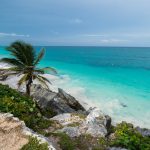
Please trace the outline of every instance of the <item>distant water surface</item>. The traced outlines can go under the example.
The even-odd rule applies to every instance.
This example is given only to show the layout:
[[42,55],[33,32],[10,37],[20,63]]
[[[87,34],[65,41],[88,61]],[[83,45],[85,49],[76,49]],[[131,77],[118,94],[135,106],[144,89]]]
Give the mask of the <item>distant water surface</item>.
[[[106,113],[113,117],[115,121],[126,120],[135,124],[150,128],[150,63],[150,48],[143,48],[109,47],[46,47],[46,54],[43,60],[40,65],[43,66],[51,66],[55,67],[58,71],[61,79],[61,84],[58,85],[63,88],[80,100],[82,100],[91,105],[96,106],[100,108]],[[7,52],[4,51],[4,47],[0,47],[0,57],[6,56]],[[43,47],[36,47],[37,51]]]

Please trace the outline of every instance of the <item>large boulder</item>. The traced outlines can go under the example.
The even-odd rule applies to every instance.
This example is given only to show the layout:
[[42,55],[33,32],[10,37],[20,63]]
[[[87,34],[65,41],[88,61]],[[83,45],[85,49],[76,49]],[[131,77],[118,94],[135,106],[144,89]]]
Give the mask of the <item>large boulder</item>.
[[92,135],[94,137],[105,137],[108,133],[108,131],[111,125],[111,118],[108,116],[107,116],[101,112],[98,108],[96,108],[92,110],[91,111],[87,117],[84,123],[83,124],[82,128],[84,127],[86,129],[85,133],[88,134]]
[[71,107],[73,109],[77,111],[79,110],[83,110],[84,111],[85,110],[81,104],[72,96],[68,94],[63,90],[59,88],[58,87],[58,92],[57,96],[63,99],[65,103]]
[[111,125],[111,119],[110,117],[103,114],[99,109],[96,108],[90,111],[88,115],[81,114],[75,113],[66,113],[58,115],[52,118],[51,120],[55,120],[59,122],[63,127],[62,129],[58,130],[58,132],[64,132],[70,136],[71,137],[79,137],[77,136],[88,134],[92,136],[93,137],[105,137],[108,133],[108,131]]
[[40,85],[32,85],[31,88],[31,95],[37,102],[40,108],[45,109],[49,109],[49,108],[53,110],[56,114],[67,113],[71,113],[79,111],[83,111],[84,113],[85,109],[84,108],[75,98],[68,94],[64,91],[62,89],[58,89],[58,93],[50,91],[50,90],[44,88]]
[[109,117],[109,116],[104,114],[102,111],[97,108],[95,108],[91,110],[88,115],[86,119],[86,124],[91,125],[95,124],[104,126],[108,131],[111,125],[111,117]]

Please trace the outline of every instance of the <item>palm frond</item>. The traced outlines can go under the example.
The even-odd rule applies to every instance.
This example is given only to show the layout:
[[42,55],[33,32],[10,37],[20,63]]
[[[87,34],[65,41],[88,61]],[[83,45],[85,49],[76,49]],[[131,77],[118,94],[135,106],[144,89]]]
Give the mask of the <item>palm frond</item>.
[[13,42],[10,46],[5,49],[10,52],[11,55],[24,64],[27,64],[27,58],[24,53],[25,49],[24,43],[20,41],[15,41],[17,42]]
[[50,67],[46,67],[41,69],[39,69],[45,72],[51,72],[55,74],[57,74],[57,72],[54,68]]
[[35,59],[35,51],[33,47],[29,44],[22,41],[15,41],[17,42],[13,42],[10,46],[5,49],[8,50],[12,56],[13,56],[18,60],[24,64],[27,65],[33,65],[33,63]]
[[53,83],[49,82],[51,81],[46,78],[40,75],[37,76],[39,77],[46,82],[50,83],[51,84]]
[[54,68],[50,67],[44,67],[46,68],[36,69],[35,68],[35,72],[42,74],[47,73],[53,72],[51,73],[56,74],[57,74],[57,72]]
[[[42,77],[38,75],[37,77],[36,75],[36,78],[42,85],[48,89],[49,89],[49,87],[46,82],[48,81],[46,81],[47,79],[46,80],[42,78],[40,78]],[[49,83],[50,83],[50,82],[49,81]]]
[[0,71],[8,71],[19,72],[24,71],[20,68],[16,67],[11,67],[7,68],[0,68]]
[[2,58],[1,60],[0,58],[0,62],[6,63],[13,66],[23,67],[24,66],[21,62],[14,58]]
[[39,69],[35,69],[34,72],[36,74],[44,74],[45,72],[43,70]]
[[36,53],[32,45],[26,43],[26,52],[27,58],[29,63],[27,64],[31,66],[32,65],[34,65],[34,62],[36,58]]
[[45,49],[44,48],[42,49],[41,50],[38,55],[34,63],[34,66],[38,64],[39,62],[43,57],[45,53]]
[[28,74],[24,74],[22,78],[18,81],[18,87],[19,87],[25,82],[28,80]]
[[11,72],[9,73],[5,73],[0,75],[0,77],[8,76],[12,76],[17,75],[19,74],[15,72]]

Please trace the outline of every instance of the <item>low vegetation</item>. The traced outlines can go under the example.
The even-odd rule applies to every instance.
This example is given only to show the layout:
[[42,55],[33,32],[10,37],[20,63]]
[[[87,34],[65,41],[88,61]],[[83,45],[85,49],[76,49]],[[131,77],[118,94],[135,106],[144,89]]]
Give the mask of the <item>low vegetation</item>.
[[128,149],[131,150],[150,150],[150,137],[144,137],[132,126],[134,125],[125,122],[121,122],[123,123],[119,124],[116,126],[114,136],[115,134],[115,139],[111,141],[111,146],[123,147]]
[[62,150],[75,150],[76,146],[76,144],[67,134],[63,133],[53,133],[53,136],[59,137],[59,142],[58,142]]
[[[26,96],[24,96],[20,93],[15,90],[10,88],[6,85],[1,85],[0,83],[0,112],[11,113],[16,117],[17,117],[25,122],[26,126],[32,129],[37,132],[42,132],[42,131],[50,126],[51,126],[52,123],[53,122],[43,118],[43,116],[45,112],[42,112],[38,107],[36,103],[30,98]],[[49,110],[49,113],[47,110],[46,114],[48,114],[52,116],[54,114],[50,113],[53,112]]]
[[40,144],[37,138],[33,137],[30,137],[29,140],[29,142],[20,149],[23,150],[48,150],[48,144],[46,143],[42,143]]

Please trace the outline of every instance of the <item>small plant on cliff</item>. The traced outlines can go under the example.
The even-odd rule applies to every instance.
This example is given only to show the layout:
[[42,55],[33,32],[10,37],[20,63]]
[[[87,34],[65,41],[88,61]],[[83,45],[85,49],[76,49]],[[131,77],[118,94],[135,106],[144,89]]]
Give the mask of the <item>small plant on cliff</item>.
[[64,150],[75,150],[76,148],[76,142],[72,139],[65,133],[59,132],[55,133],[51,133],[47,134],[48,138],[50,136],[57,137],[58,139],[58,144],[59,144],[61,149]]
[[20,149],[23,150],[49,150],[48,145],[47,143],[42,143],[40,144],[37,138],[33,137],[30,137],[29,140],[29,142]]
[[0,70],[6,72],[0,76],[7,76],[16,75],[21,76],[20,80],[18,82],[18,87],[22,85],[24,82],[26,85],[26,91],[27,95],[30,95],[30,87],[34,79],[36,79],[43,85],[48,88],[48,87],[46,83],[47,82],[51,83],[50,82],[48,79],[40,75],[45,73],[45,71],[51,71],[54,73],[56,73],[55,69],[54,69],[50,67],[42,68],[37,68],[37,66],[43,57],[45,53],[45,51],[43,48],[37,56],[36,53],[36,52],[33,46],[27,43],[20,41],[15,41],[17,42],[13,42],[10,46],[5,49],[10,52],[10,54],[14,57],[8,58],[2,58],[0,61],[8,64],[12,66],[7,69],[0,69]]
[[118,124],[115,130],[115,139],[111,142],[111,146],[115,146],[122,147],[126,148],[130,150],[150,150],[150,137],[144,137],[132,126],[134,125],[124,122],[120,123],[122,124]]

